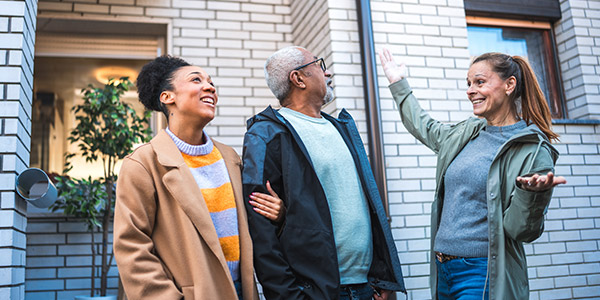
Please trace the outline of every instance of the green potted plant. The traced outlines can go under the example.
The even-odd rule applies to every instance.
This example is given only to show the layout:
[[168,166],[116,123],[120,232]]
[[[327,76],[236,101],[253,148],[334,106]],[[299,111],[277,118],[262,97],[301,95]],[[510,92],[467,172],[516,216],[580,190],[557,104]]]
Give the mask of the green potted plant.
[[[104,177],[75,179],[67,176],[60,176],[56,179],[59,192],[59,198],[51,207],[52,211],[62,209],[66,215],[84,219],[92,236],[92,269],[90,298],[97,294],[101,297],[106,297],[107,285],[107,275],[113,260],[112,250],[109,259],[109,229],[113,214],[115,197],[115,185],[117,177],[115,170],[116,163],[130,153],[136,143],[149,141],[151,130],[149,126],[150,111],[146,111],[140,118],[131,106],[121,100],[121,96],[133,86],[127,77],[123,77],[118,80],[111,79],[103,88],[96,88],[91,84],[82,90],[84,102],[72,108],[76,116],[76,125],[68,138],[69,142],[78,146],[80,151],[78,154],[84,157],[87,162],[94,162],[100,159],[103,165]],[[101,261],[100,276],[100,289],[95,288],[97,247],[95,243],[94,234],[98,230],[102,231],[102,240],[100,252]],[[75,154],[66,154],[65,175],[72,167],[69,161]]]

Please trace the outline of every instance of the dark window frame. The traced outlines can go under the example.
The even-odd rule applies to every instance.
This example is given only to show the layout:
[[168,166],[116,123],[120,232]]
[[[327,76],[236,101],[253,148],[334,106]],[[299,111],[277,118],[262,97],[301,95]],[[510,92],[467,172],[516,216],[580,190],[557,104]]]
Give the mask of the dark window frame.
[[500,15],[503,17],[520,20],[527,19],[527,20],[556,21],[562,18],[562,14],[559,0],[464,0],[464,7],[467,15],[476,16],[498,17]]

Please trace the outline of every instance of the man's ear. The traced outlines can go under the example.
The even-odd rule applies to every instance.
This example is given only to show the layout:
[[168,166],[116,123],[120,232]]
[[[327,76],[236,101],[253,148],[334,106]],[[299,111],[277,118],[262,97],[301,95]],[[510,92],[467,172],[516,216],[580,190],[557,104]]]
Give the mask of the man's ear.
[[305,84],[303,76],[299,71],[295,70],[293,70],[289,75],[289,79],[293,86],[295,86],[302,89],[306,88],[306,84]]
[[163,91],[160,95],[160,99],[161,103],[166,104],[173,104],[175,101],[175,96],[173,92],[171,91]]

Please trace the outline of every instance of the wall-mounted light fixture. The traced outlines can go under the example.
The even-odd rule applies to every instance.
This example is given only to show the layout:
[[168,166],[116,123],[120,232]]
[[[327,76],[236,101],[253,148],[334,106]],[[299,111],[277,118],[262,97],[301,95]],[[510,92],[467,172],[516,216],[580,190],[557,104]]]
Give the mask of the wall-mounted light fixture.
[[103,84],[107,84],[110,79],[115,79],[117,82],[119,78],[124,77],[128,77],[132,82],[136,80],[138,73],[137,71],[127,67],[117,66],[107,66],[96,69],[94,72],[95,79]]

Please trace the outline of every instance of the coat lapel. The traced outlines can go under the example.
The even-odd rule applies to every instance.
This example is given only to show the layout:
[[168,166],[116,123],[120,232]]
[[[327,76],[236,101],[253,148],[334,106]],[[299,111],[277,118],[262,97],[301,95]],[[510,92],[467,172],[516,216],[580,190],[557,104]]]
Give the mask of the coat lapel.
[[169,169],[162,179],[164,184],[194,225],[202,238],[227,271],[227,266],[216,231],[209,212],[205,202],[194,178],[184,161],[179,150],[165,131],[161,130],[156,137],[151,142],[153,148],[157,155],[159,163]]

